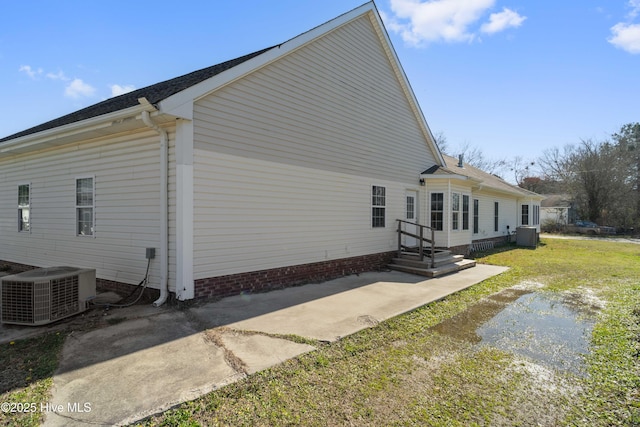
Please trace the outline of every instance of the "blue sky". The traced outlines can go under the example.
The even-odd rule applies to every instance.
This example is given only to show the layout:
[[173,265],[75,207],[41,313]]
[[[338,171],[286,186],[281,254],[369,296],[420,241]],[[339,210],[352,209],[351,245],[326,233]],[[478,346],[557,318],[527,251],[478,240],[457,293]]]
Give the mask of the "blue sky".
[[[546,149],[588,139],[603,140],[626,123],[640,121],[640,0],[380,0],[376,2],[395,48],[432,131],[446,136],[451,152],[464,145],[480,148],[487,158],[536,158]],[[60,0],[43,2],[4,1],[0,34],[0,138],[135,88],[136,89],[249,53],[289,39],[362,4],[363,0],[280,0],[144,2],[113,0],[106,2]]]

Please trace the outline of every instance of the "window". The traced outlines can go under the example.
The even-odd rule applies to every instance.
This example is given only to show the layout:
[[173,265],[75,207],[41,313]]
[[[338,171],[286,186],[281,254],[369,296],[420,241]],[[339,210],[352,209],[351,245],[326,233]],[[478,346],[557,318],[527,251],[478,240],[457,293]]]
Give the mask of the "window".
[[538,205],[533,205],[533,225],[539,225],[540,221],[540,206]]
[[381,227],[385,227],[386,195],[386,188],[379,186],[372,186],[372,227],[376,228]]
[[462,229],[465,230],[469,230],[469,205],[470,197],[467,195],[463,195],[462,198]]
[[499,231],[499,202],[494,202],[494,231],[497,232]]
[[87,178],[80,178],[76,179],[76,213],[77,235],[84,236],[94,236],[94,177],[89,177]]
[[522,205],[521,210],[521,225],[528,225],[529,223],[529,205]]
[[411,221],[415,221],[415,196],[407,195],[406,198],[406,220]]
[[30,220],[30,200],[30,184],[19,184],[18,187],[18,232],[29,232],[31,223]]
[[443,231],[444,197],[444,193],[431,193],[431,226],[434,230]]
[[459,228],[460,201],[460,194],[456,193],[452,193],[452,230],[458,230]]
[[478,235],[479,231],[479,200],[474,198],[473,203],[473,233]]

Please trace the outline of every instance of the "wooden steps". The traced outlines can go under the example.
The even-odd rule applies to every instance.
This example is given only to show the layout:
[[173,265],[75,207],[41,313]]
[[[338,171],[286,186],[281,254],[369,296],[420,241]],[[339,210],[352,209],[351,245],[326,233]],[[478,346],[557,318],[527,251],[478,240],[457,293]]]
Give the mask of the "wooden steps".
[[475,267],[476,261],[466,259],[461,255],[452,255],[448,250],[439,250],[435,253],[433,266],[430,257],[425,257],[423,261],[420,261],[419,256],[412,252],[403,252],[400,256],[393,259],[391,264],[387,265],[390,269],[430,277],[437,277],[469,268]]

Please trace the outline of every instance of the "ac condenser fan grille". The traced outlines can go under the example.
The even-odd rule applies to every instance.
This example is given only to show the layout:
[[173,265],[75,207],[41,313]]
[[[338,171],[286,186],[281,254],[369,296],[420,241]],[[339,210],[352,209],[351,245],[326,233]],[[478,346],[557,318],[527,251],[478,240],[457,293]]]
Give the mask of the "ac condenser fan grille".
[[51,320],[56,320],[78,312],[78,275],[74,275],[58,279],[51,280],[50,284],[51,288]]
[[34,287],[23,282],[7,281],[3,281],[2,286],[2,293],[1,297],[2,303],[2,322],[33,323],[34,319],[33,300]]

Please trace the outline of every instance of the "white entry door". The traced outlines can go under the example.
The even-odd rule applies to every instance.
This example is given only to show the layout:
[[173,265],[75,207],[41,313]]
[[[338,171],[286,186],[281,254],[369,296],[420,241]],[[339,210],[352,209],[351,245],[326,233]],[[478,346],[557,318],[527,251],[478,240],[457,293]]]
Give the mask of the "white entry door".
[[[407,190],[405,196],[405,220],[412,223],[418,223],[418,196],[417,191]],[[417,239],[409,236],[404,235],[404,240],[403,245],[410,247],[416,247],[418,243]],[[419,229],[414,225],[404,223],[405,231],[412,233],[416,235],[419,234]]]

